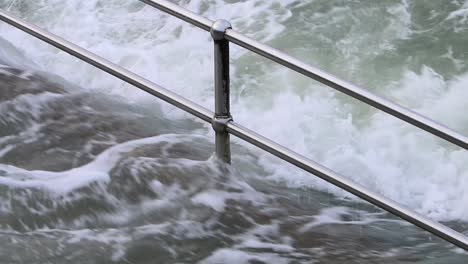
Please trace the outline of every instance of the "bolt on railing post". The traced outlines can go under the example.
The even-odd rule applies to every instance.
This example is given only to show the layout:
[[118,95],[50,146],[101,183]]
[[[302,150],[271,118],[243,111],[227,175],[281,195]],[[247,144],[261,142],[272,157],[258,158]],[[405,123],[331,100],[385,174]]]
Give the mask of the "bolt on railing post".
[[215,142],[216,154],[219,159],[227,163],[231,163],[230,142],[230,136],[226,129],[227,123],[232,120],[230,112],[230,101],[229,97],[230,93],[229,58],[229,42],[224,36],[227,29],[231,28],[231,24],[227,21],[222,19],[214,22],[211,28],[210,32],[214,42],[214,64],[215,86],[215,113],[212,124],[215,134]]

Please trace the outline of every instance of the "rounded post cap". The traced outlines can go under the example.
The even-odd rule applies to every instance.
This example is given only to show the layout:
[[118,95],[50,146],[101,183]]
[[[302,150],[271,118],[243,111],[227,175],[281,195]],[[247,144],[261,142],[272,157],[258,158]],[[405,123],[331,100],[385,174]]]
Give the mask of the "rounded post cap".
[[212,24],[210,31],[211,35],[214,40],[220,40],[224,39],[225,32],[227,29],[231,29],[232,27],[229,21],[223,19],[219,19]]

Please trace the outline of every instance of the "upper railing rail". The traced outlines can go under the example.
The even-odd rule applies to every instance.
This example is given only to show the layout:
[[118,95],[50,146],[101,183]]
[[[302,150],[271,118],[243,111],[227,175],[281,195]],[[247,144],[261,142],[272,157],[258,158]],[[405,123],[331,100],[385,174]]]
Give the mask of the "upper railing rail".
[[[295,71],[346,94],[365,103],[424,130],[463,148],[468,150],[468,137],[458,133],[447,127],[404,107],[376,95],[366,90],[349,83],[280,51],[250,38],[232,29],[228,29],[225,33],[225,38],[231,42],[236,44]],[[202,29],[206,31],[210,31],[211,26],[214,22],[177,5],[165,0],[139,0],[145,3]]]
[[[228,103],[229,98],[226,94],[220,93],[215,96],[218,104],[213,112],[115,64],[57,36],[0,10],[0,20],[28,33],[92,65],[197,117],[212,124],[217,134],[216,142],[218,146],[218,133],[222,141],[226,139],[223,134],[230,133],[292,164],[381,208],[449,242],[468,251],[468,238],[462,234],[416,213],[396,202],[371,191],[331,170],[248,129],[236,123],[230,119],[229,106],[222,103]],[[205,30],[211,31],[215,44],[215,70],[216,76],[215,87],[218,93],[229,87],[226,83],[226,78],[229,72],[228,65],[217,65],[228,62],[225,56],[229,54],[228,45],[222,41],[227,40],[246,46],[258,53],[279,62],[284,65],[306,75],[320,76],[314,78],[339,90],[348,90],[355,87],[339,80],[325,80],[325,77],[335,78],[282,53],[250,39],[228,28],[229,24],[221,23],[211,25],[211,21],[166,1],[143,0],[142,1],[180,18]],[[466,149],[466,138],[450,130],[440,129],[439,124],[433,124],[429,119],[430,132],[442,138],[440,134],[444,134],[450,142],[458,142],[460,146]],[[358,88],[359,94],[356,98],[361,98],[365,103],[372,104],[366,98],[380,106],[382,102],[389,103],[381,98],[376,101],[375,96],[367,92],[362,93]],[[416,114],[416,120],[413,115],[403,115],[417,124],[425,123],[429,120]],[[219,38],[219,29],[224,27],[224,39]],[[386,111],[391,114],[402,110],[397,107],[391,111]],[[402,116],[396,116],[406,121]],[[225,102],[218,102],[218,100],[225,100]],[[219,118],[218,114],[226,118]],[[393,108],[396,105],[390,103]]]

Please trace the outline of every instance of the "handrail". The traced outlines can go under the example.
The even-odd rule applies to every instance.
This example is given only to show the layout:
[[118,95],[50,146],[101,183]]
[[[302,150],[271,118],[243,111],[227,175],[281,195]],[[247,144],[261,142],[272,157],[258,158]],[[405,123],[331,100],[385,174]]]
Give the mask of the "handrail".
[[142,2],[155,8],[165,12],[186,22],[202,29],[209,32],[214,21],[208,19],[179,6],[168,1],[152,0],[139,0]]
[[429,219],[398,203],[381,195],[367,189],[361,185],[344,177],[338,173],[310,159],[268,139],[234,122],[229,122],[226,127],[230,133],[280,158],[352,194],[384,210],[409,222],[455,245],[468,251],[468,237],[444,225]]
[[[413,111],[374,94],[364,89],[340,79],[332,75],[297,59],[280,51],[252,39],[232,29],[228,29],[225,33],[225,38],[230,41],[249,50],[319,82],[346,94],[354,98],[374,107],[443,139],[468,150],[468,137],[465,136],[443,125]],[[165,0],[139,0],[145,3],[202,29],[206,31],[210,31],[211,26],[214,22],[177,5]]]
[[128,83],[133,85],[146,92],[163,100],[168,103],[185,111],[207,122],[212,123],[213,112],[164,88],[163,87],[148,80],[109,61],[72,43],[65,40],[32,24],[26,22],[0,10],[0,19],[9,24],[47,43],[110,74]]
[[[274,142],[230,120],[226,124],[226,130],[230,133],[288,162],[323,179],[324,180],[349,192],[435,235],[455,245],[468,251],[468,238],[462,234],[427,218],[391,200],[371,191],[356,183],[345,178],[336,172]],[[0,20],[1,20],[40,39],[110,74],[147,92],[207,122],[213,122],[214,113],[201,106],[174,93],[129,71],[55,35],[22,20],[14,17],[0,10]]]

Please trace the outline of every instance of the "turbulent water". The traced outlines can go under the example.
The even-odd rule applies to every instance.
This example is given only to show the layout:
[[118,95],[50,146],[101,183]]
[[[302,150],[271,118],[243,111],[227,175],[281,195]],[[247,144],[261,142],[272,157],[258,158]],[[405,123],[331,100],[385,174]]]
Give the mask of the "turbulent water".
[[[468,256],[465,252],[233,137],[233,165],[225,166],[213,157],[213,135],[208,125],[116,79],[5,24],[0,22],[0,263],[468,263]],[[468,1],[396,0],[210,0],[176,0],[177,4],[211,19],[228,18],[237,30],[425,115],[463,134],[468,134]],[[232,113],[236,121],[339,172],[345,176],[428,217],[468,235],[468,152],[463,150],[337,92],[232,45]],[[211,109],[213,105],[213,68],[212,45],[209,34],[134,0],[0,0],[0,8],[65,38]]]

